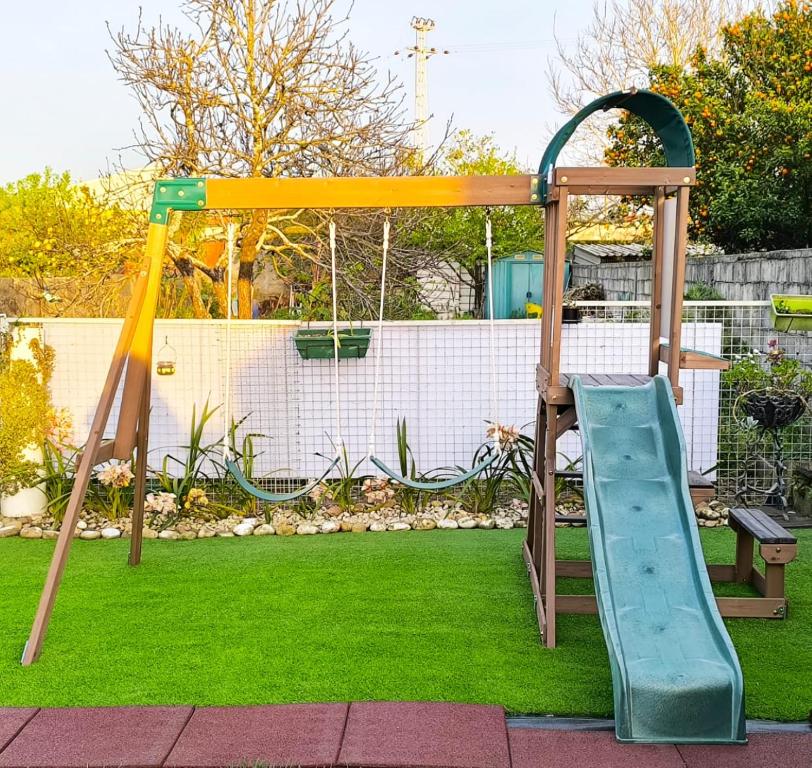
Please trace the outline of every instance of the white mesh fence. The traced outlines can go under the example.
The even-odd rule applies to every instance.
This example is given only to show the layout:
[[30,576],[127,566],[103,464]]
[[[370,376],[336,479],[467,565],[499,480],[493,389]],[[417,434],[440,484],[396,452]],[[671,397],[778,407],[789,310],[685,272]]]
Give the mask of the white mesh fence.
[[[293,342],[299,323],[282,321],[232,321],[230,360],[227,355],[225,321],[158,320],[155,328],[155,363],[168,342],[177,358],[173,376],[153,376],[149,466],[159,467],[167,454],[183,459],[194,411],[199,415],[205,403],[220,407],[206,426],[204,443],[221,441],[231,419],[239,423],[236,442],[238,450],[246,433],[254,436],[254,476],[267,485],[272,480],[299,480],[319,475],[335,452],[335,393],[331,360],[302,360]],[[498,413],[490,415],[489,327],[485,321],[386,322],[382,338],[374,329],[367,357],[340,361],[343,439],[352,465],[366,457],[373,410],[373,381],[376,346],[383,343],[376,454],[391,466],[397,466],[396,421],[404,418],[419,471],[425,472],[441,467],[470,466],[475,451],[485,440],[486,421],[495,417],[503,424],[517,424],[530,436],[536,408],[535,368],[539,355],[539,321],[497,321],[496,388]],[[85,441],[120,327],[120,320],[38,320],[45,342],[56,350],[56,362],[52,385],[54,403],[71,411],[76,444]],[[648,305],[634,302],[582,303],[583,322],[562,327],[562,372],[647,374]],[[741,441],[733,411],[734,395],[723,385],[717,371],[684,371],[680,377],[686,395],[680,413],[686,437],[689,467],[717,480],[722,495],[732,495],[743,457]],[[731,358],[754,349],[766,351],[768,341],[775,337],[788,353],[812,364],[812,344],[805,333],[780,334],[770,328],[767,303],[687,303],[683,330],[683,346]],[[812,461],[812,435],[807,417],[785,431],[785,453],[790,462]],[[578,435],[573,431],[560,442],[561,465],[581,455]],[[226,376],[230,377],[230,403],[225,408]],[[359,473],[372,473],[371,465],[363,461]],[[109,419],[114,426],[118,410],[118,400]]]

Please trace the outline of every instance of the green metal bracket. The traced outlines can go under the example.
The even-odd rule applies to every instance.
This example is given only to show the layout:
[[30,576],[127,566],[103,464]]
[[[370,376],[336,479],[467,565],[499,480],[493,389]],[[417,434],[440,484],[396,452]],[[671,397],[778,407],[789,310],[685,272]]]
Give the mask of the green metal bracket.
[[531,175],[530,198],[530,202],[533,204],[540,204],[542,203],[540,187],[540,179],[538,175]]
[[176,179],[159,180],[155,183],[152,206],[150,212],[149,223],[167,224],[169,212],[173,210],[182,211],[200,210],[206,207],[206,180],[202,178],[182,178]]

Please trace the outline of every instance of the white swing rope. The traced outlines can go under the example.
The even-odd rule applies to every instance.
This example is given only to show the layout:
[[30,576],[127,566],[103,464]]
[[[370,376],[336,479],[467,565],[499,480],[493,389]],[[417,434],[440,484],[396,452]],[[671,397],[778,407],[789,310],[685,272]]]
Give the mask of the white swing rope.
[[[231,352],[233,269],[237,224],[231,222],[227,228],[227,240],[226,244],[227,262],[226,343],[224,394],[224,408],[225,426],[222,451],[224,460],[230,459],[231,453],[230,443],[231,421]],[[337,308],[336,226],[332,219],[329,226],[330,234],[332,296],[332,322],[334,346],[334,375],[336,403],[335,415],[336,455],[340,456],[343,439],[341,433],[341,407],[340,394],[338,325]]]
[[376,429],[378,416],[381,366],[383,342],[385,286],[390,234],[390,222],[388,217],[384,220],[383,231],[382,256],[382,266],[379,311],[377,327],[377,333],[374,376],[372,420],[368,444],[368,458],[375,455],[376,441]]
[[490,210],[486,208],[485,234],[486,238],[489,324],[490,335],[489,344],[489,410],[492,421],[494,446],[498,455],[502,453],[502,445],[500,439],[501,428],[497,415],[498,402],[497,391],[498,381],[496,371],[496,331],[494,310],[493,258],[492,253],[493,249],[492,226]]
[[226,355],[224,393],[224,409],[225,427],[223,441],[223,454],[224,460],[230,460],[231,412],[231,346],[233,271],[233,265],[237,226],[235,222],[230,222],[227,227],[226,253],[227,257],[227,282],[226,305]]
[[335,402],[335,414],[336,456],[340,457],[343,444],[341,429],[341,405],[339,363],[339,350],[340,346],[338,334],[337,282],[336,237],[336,227],[334,219],[330,219],[329,226],[329,241],[331,257],[332,310],[332,321],[334,352],[334,380]]
[[[488,282],[489,327],[490,331],[489,358],[489,392],[490,402],[489,407],[494,432],[493,439],[496,452],[501,455],[500,426],[497,416],[497,406],[496,343],[496,328],[494,319],[492,237],[492,226],[489,209],[486,214],[486,238]],[[368,444],[368,458],[375,455],[376,443],[376,432],[379,409],[381,366],[384,331],[384,309],[386,274],[390,239],[390,223],[387,217],[384,222],[382,249],[382,268],[374,374],[372,421]]]

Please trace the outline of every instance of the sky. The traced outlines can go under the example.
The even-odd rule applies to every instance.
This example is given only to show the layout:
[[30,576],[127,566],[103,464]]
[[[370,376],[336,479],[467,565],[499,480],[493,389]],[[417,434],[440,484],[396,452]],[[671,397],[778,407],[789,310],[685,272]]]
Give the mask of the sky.
[[[69,171],[75,179],[90,180],[121,159],[127,168],[141,167],[144,160],[127,148],[138,120],[138,106],[125,85],[119,82],[104,51],[111,45],[106,26],[134,30],[141,5],[145,24],[152,26],[162,20],[182,28],[187,24],[180,9],[181,0],[91,0],[20,2],[0,0],[3,16],[0,51],[0,82],[3,106],[0,116],[0,183],[6,183],[48,166],[58,171]],[[499,147],[514,152],[521,163],[536,167],[547,141],[564,118],[557,113],[549,94],[547,74],[554,52],[553,27],[568,44],[591,19],[592,0],[410,0],[356,0],[351,10],[349,36],[357,45],[377,57],[379,70],[390,70],[403,81],[410,111],[414,100],[414,60],[393,54],[414,43],[411,16],[429,16],[437,23],[427,42],[452,53],[433,57],[429,63],[429,102],[434,138],[438,140],[449,117],[457,127],[494,135]]]

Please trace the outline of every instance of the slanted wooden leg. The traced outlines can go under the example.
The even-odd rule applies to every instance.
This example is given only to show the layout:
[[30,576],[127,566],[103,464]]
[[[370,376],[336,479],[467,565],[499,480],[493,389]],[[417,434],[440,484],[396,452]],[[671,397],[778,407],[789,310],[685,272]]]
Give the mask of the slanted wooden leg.
[[136,473],[132,514],[132,527],[129,556],[129,564],[134,566],[140,564],[143,534],[144,505],[146,485],[147,454],[151,389],[148,377],[143,395],[139,415],[136,449]]
[[102,440],[107,422],[144,303],[149,274],[152,268],[147,257],[138,276],[130,303],[91,427],[87,442],[76,475],[35,617],[21,660],[22,665],[28,666],[35,662],[39,656],[72,543],[73,536]]

